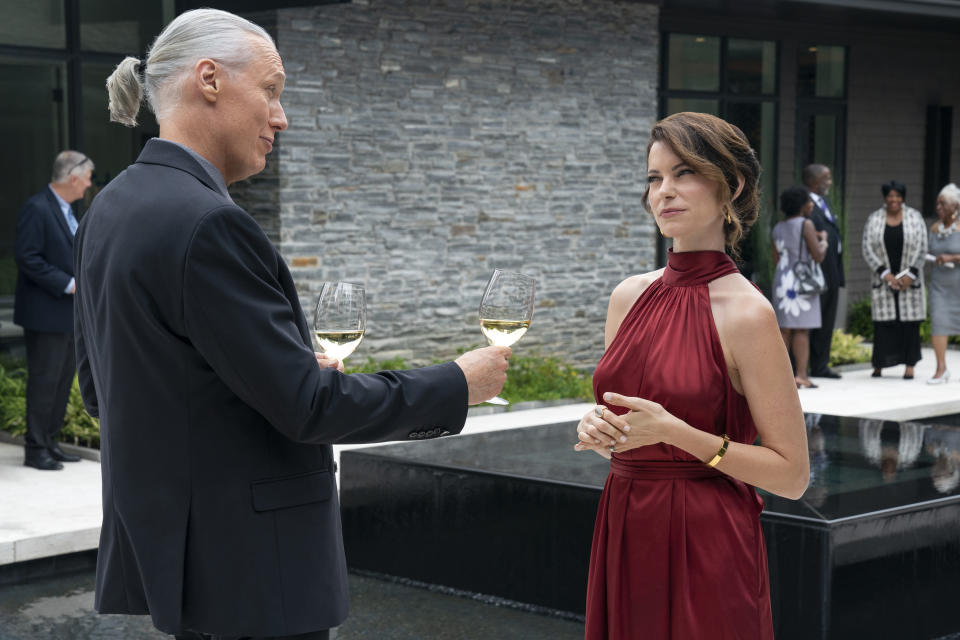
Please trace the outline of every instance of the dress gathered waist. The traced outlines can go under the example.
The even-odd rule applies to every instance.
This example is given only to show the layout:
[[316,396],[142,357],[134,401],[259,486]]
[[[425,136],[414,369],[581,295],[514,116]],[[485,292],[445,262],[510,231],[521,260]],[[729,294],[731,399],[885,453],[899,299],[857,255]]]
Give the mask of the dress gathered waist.
[[675,461],[639,461],[623,460],[612,456],[610,470],[615,475],[630,479],[683,479],[696,480],[720,477],[724,474],[699,462]]

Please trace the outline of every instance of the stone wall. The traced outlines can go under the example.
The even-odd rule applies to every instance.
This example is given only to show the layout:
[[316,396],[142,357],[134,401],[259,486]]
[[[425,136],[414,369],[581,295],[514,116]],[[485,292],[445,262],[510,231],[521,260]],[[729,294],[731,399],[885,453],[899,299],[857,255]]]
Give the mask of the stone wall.
[[[243,200],[261,204],[259,216],[291,266],[308,319],[322,280],[364,282],[368,290],[368,332],[355,358],[400,356],[418,363],[455,356],[457,349],[483,343],[476,311],[484,286],[494,267],[522,271],[538,278],[537,306],[531,330],[517,348],[518,353],[547,352],[590,367],[600,355],[608,293],[624,276],[655,268],[654,224],[642,207],[647,136],[657,114],[658,8],[649,4],[576,0],[358,0],[345,4],[278,11],[275,32],[288,77],[283,101],[290,123],[265,174],[241,187]],[[280,220],[274,221],[267,211],[276,205]]]

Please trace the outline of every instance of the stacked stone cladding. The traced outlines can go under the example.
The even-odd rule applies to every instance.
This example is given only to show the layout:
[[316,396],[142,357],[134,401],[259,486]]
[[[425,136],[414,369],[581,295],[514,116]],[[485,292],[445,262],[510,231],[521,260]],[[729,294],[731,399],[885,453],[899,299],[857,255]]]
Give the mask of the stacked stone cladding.
[[275,33],[288,76],[283,101],[290,124],[263,174],[234,189],[290,263],[307,317],[323,280],[363,282],[368,290],[368,334],[354,358],[401,356],[414,364],[454,356],[458,350],[483,343],[476,314],[483,288],[493,268],[522,271],[538,278],[537,304],[532,326],[516,352],[553,354],[580,366],[593,366],[603,350],[603,326],[609,293],[623,277],[655,268],[655,228],[641,201],[645,183],[645,147],[657,113],[658,7],[649,4],[563,0],[373,0],[277,11]]

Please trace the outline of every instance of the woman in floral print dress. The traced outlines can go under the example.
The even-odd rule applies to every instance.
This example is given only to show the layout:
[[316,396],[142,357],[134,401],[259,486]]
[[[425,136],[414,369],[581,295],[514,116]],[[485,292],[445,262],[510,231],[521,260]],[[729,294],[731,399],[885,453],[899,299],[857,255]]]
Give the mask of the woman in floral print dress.
[[775,226],[772,232],[773,256],[777,263],[774,282],[774,306],[783,338],[788,350],[792,350],[795,372],[795,380],[798,388],[816,388],[807,375],[807,366],[809,359],[809,330],[819,328],[821,324],[820,300],[818,295],[800,295],[795,291],[796,283],[793,268],[797,261],[809,254],[817,263],[822,262],[826,248],[825,232],[817,232],[809,216],[814,206],[806,187],[790,187],[781,194],[780,207],[786,218]]

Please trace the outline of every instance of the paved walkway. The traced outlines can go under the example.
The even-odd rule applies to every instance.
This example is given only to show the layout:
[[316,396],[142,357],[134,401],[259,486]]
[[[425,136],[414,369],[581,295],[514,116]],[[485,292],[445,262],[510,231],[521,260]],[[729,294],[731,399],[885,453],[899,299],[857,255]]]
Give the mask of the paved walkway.
[[[98,542],[101,517],[100,467],[98,462],[87,460],[65,465],[65,470],[57,472],[42,472],[22,466],[23,451],[21,446],[0,443],[0,565],[95,548]],[[916,366],[916,380],[902,380],[903,366],[885,370],[884,378],[872,379],[869,368],[845,371],[841,380],[814,379],[820,388],[800,390],[800,398],[806,412],[849,416],[871,417],[901,421],[960,412],[960,381],[955,380],[945,385],[929,386],[924,383],[933,373],[935,362],[932,350],[924,349],[922,361]],[[546,408],[469,416],[463,434],[577,420],[593,405],[585,404],[570,404]],[[960,375],[960,351],[948,351],[948,368]],[[341,450],[355,447],[339,446],[334,448],[337,456]],[[576,441],[571,431],[571,446]]]

